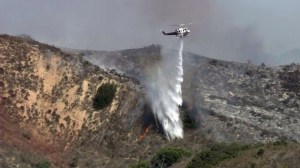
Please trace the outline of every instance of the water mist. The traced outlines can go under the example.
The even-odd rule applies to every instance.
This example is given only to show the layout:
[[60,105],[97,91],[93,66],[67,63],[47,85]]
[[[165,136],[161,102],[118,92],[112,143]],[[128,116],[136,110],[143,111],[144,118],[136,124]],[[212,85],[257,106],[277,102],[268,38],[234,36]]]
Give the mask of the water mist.
[[178,106],[182,104],[182,94],[181,85],[183,81],[183,60],[182,55],[184,43],[183,39],[180,39],[179,44],[179,48],[174,53],[174,50],[168,50],[162,47],[161,54],[162,58],[160,62],[156,66],[152,66],[150,71],[148,75],[148,80],[147,89],[150,100],[151,106],[154,114],[156,118],[161,124],[168,139],[183,138],[183,129]]

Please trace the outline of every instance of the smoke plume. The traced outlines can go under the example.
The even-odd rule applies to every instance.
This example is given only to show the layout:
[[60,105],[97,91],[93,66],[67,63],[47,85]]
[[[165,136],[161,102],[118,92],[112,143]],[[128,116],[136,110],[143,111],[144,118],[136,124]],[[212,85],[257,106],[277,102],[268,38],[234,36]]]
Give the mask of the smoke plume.
[[149,78],[147,84],[147,89],[152,109],[157,119],[161,124],[168,139],[183,138],[183,133],[182,124],[181,120],[178,106],[182,104],[182,95],[181,84],[183,81],[183,72],[182,61],[183,63],[182,55],[184,42],[181,38],[179,44],[179,49],[174,52],[174,50],[163,48],[161,51],[162,60],[157,66],[153,66],[148,73]]
[[226,1],[216,0],[150,0],[146,1],[136,0],[100,0],[102,1],[90,0],[85,1],[77,0],[72,0],[72,2],[55,0],[51,1],[27,0],[26,3],[22,3],[18,0],[0,0],[0,33],[6,33],[14,35],[23,34],[27,34],[39,41],[63,47],[81,49],[110,50],[116,50],[143,47],[152,44],[161,44],[166,40],[161,37],[160,31],[161,27],[167,31],[174,31],[174,29],[163,27],[167,25],[194,22],[193,26],[189,27],[192,33],[191,37],[185,40],[186,45],[185,50],[201,55],[218,59],[246,62],[248,60],[259,63],[263,61],[267,63],[274,60],[274,56],[283,54],[295,49],[300,48],[300,22],[299,7],[300,1],[290,0],[264,0],[238,1],[230,0]]

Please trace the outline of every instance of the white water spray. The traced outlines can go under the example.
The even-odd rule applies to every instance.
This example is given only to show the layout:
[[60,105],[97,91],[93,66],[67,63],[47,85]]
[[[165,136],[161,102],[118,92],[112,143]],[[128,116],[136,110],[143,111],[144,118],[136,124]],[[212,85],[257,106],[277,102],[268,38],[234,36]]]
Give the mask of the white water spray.
[[150,79],[149,84],[147,88],[151,103],[152,109],[156,117],[163,127],[165,133],[168,139],[183,138],[183,129],[178,106],[182,104],[182,95],[181,84],[183,81],[183,60],[182,55],[184,42],[181,38],[180,41],[178,52],[176,55],[170,51],[162,51],[161,54],[163,58],[161,64],[156,67],[155,72],[150,74]]

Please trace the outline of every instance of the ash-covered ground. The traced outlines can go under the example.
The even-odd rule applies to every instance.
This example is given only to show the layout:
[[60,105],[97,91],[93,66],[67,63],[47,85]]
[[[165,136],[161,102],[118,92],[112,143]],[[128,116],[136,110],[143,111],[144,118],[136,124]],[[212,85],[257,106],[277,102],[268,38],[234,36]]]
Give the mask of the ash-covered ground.
[[[189,53],[183,53],[184,65],[183,99],[187,106],[189,115],[196,120],[199,126],[198,132],[203,134],[208,138],[216,141],[227,142],[237,141],[244,142],[262,142],[273,141],[283,138],[300,142],[299,103],[300,89],[300,66],[295,64],[273,67],[269,67],[263,64],[257,66],[250,63],[245,63],[231,62],[211,59],[201,56]],[[92,63],[111,70],[126,74],[143,85],[146,77],[145,72],[154,65],[160,61],[160,47],[153,45],[145,48],[109,52],[103,51],[72,51],[83,54],[86,59]]]

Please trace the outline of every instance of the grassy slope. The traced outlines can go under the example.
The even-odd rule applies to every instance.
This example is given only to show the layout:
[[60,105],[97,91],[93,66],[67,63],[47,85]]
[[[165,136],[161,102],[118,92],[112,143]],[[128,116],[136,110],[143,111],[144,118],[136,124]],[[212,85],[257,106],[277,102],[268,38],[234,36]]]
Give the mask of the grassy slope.
[[[240,155],[232,159],[223,162],[217,167],[271,167],[298,167],[300,162],[300,146],[298,143],[290,142],[286,144],[280,144],[276,145],[272,144],[267,144],[261,147],[250,149],[244,152]],[[260,149],[263,149],[264,153],[260,155],[258,154]]]
[[[170,166],[173,168],[180,168],[185,167],[194,168],[199,167],[203,168],[208,167],[217,167],[221,168],[225,167],[229,168],[236,167],[247,167],[251,168],[260,167],[297,167],[300,162],[300,145],[294,142],[278,141],[279,142],[264,144],[247,145],[239,144],[213,144],[215,145],[208,144],[201,149],[197,152],[192,149],[189,151],[193,151],[192,154],[181,158],[175,163]],[[162,154],[160,149],[157,153],[144,160],[139,162],[141,164],[137,164],[135,168],[142,167],[151,167],[151,162],[157,158],[157,154],[158,155]],[[173,148],[169,146],[169,149],[178,149],[178,147]],[[182,149],[186,148],[182,146]]]

